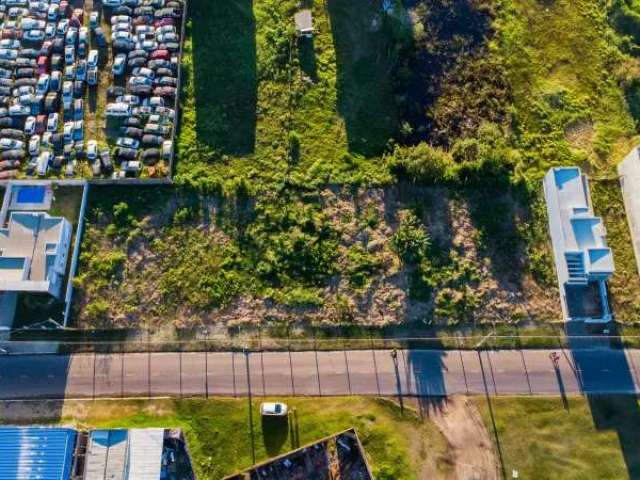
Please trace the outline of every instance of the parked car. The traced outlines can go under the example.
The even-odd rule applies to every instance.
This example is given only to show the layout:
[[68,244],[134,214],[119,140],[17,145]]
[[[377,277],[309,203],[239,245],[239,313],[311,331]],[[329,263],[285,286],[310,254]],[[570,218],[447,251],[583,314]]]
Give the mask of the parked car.
[[33,156],[34,156],[38,155],[40,151],[40,147],[41,137],[38,135],[33,135],[30,139],[28,149],[28,153]]
[[123,53],[118,53],[113,62],[112,68],[112,72],[114,76],[119,76],[124,74],[127,60],[127,55]]
[[87,147],[86,156],[89,161],[92,161],[98,158],[98,146],[97,141],[93,140],[89,140],[87,144]]
[[51,132],[55,132],[58,128],[59,122],[59,115],[56,111],[56,113],[51,113],[48,118],[47,123],[47,128],[46,126],[47,131]]
[[100,150],[100,160],[103,168],[106,173],[110,173],[113,172],[113,163],[112,163],[109,149],[104,149]]
[[47,173],[52,156],[51,152],[48,151],[44,151],[39,154],[37,162],[37,167],[36,169],[38,176],[44,177]]
[[288,407],[285,403],[275,402],[265,402],[260,405],[260,411],[262,416],[275,416],[284,417],[288,415]]

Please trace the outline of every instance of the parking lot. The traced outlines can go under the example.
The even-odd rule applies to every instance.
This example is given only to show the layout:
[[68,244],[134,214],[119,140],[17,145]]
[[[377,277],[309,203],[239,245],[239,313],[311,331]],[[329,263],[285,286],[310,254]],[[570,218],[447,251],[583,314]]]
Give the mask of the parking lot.
[[87,1],[49,0],[42,1],[0,0],[0,175],[0,179],[19,177],[92,177],[96,178],[165,177],[169,174],[174,151],[173,142],[176,119],[183,18],[185,11],[185,0],[119,0]]

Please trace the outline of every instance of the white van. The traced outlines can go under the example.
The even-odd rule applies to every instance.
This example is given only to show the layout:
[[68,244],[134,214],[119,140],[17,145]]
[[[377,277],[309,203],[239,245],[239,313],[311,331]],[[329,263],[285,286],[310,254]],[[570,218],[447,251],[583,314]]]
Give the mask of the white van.
[[130,104],[119,102],[121,103],[111,103],[107,104],[106,111],[106,116],[111,117],[125,117],[131,115],[131,106]]

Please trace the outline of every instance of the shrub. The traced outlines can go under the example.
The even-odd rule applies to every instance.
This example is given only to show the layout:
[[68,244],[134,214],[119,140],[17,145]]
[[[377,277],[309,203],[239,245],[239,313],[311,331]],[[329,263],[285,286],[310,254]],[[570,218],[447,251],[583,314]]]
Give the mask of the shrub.
[[414,264],[418,262],[425,256],[430,245],[430,239],[417,216],[412,211],[404,211],[400,224],[396,232],[391,239],[391,245],[394,250],[405,263]]
[[99,277],[110,280],[122,269],[127,258],[126,253],[119,251],[109,251],[92,255],[88,253],[82,255],[83,262],[88,262],[88,270]]
[[301,143],[299,134],[295,131],[291,131],[288,136],[288,150],[289,158],[290,162],[294,164],[298,162],[300,158],[300,145]]
[[397,146],[390,158],[392,167],[398,172],[407,176],[413,181],[432,184],[448,180],[449,178],[450,170],[453,166],[453,162],[449,154],[445,151],[439,148],[433,147],[425,143],[419,143],[418,145],[409,147]]
[[352,287],[359,288],[363,287],[368,284],[370,279],[380,268],[380,262],[374,255],[370,253],[361,245],[357,244],[350,248],[346,255],[347,264],[346,269],[346,273],[349,279],[349,282]]

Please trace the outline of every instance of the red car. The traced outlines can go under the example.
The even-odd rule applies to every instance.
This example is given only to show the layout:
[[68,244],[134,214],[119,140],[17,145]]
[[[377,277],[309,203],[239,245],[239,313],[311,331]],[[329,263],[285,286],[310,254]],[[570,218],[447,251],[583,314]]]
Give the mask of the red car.
[[0,172],[0,179],[6,179],[15,178],[17,174],[17,170],[13,169],[11,170],[5,170]]
[[14,29],[3,29],[1,35],[2,39],[20,39],[22,36],[22,32]]
[[51,53],[52,52],[53,42],[49,40],[45,40],[47,41],[44,41],[41,47],[39,52],[40,56],[44,56],[48,57]]
[[36,134],[40,135],[45,132],[46,127],[47,115],[37,115],[36,117],[35,132]]
[[49,57],[44,55],[40,55],[37,59],[38,73],[40,75],[48,72],[49,64]]
[[161,18],[163,19],[156,20],[154,23],[154,27],[157,28],[164,26],[174,26],[175,22],[173,18]]
[[70,15],[71,10],[70,9],[69,2],[66,0],[62,0],[60,3],[59,8],[59,12],[60,18],[68,18]]
[[150,58],[151,60],[158,59],[163,59],[167,60],[170,59],[170,52],[167,50],[156,50],[151,53]]

